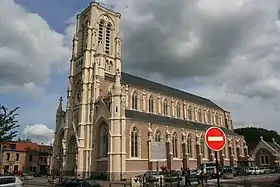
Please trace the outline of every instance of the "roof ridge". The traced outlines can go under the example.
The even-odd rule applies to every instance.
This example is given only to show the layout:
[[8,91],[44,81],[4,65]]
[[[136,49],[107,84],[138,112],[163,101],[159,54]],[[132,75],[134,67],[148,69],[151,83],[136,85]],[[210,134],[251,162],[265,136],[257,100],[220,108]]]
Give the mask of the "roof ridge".
[[215,105],[221,110],[224,111],[224,109],[223,109],[213,102],[211,99],[204,97],[196,95],[195,94],[184,91],[177,88],[172,87],[167,85],[162,84],[158,82],[144,78],[143,78],[139,76],[134,75],[124,72],[121,73],[123,74],[134,77],[135,78],[144,80],[151,83],[156,84],[162,87],[164,87],[168,89],[171,89],[175,91],[179,92],[183,94],[187,94],[194,97],[205,100],[206,101],[208,101]]
[[162,84],[158,82],[151,80],[138,76],[123,72],[121,72],[131,76],[141,79],[143,79],[150,82],[155,83],[168,88],[178,91],[192,95],[203,99],[210,100],[211,102],[211,100],[205,97],[202,97],[188,92],[181,90],[177,88],[172,87],[164,84]]
[[[208,128],[212,126],[212,125],[207,124],[194,121],[190,121],[186,119],[178,118],[170,116],[166,116],[154,113],[149,113],[141,111],[136,110],[126,109],[126,117],[128,117],[127,114],[132,114],[132,113],[137,115],[138,114],[143,114],[150,117],[149,118],[150,122],[153,117],[158,117],[162,119],[167,119],[168,121],[169,122],[165,124],[168,126],[173,126],[172,121],[176,123],[184,124],[190,126],[187,128],[193,128],[193,125],[198,126],[196,125],[207,127],[202,129],[204,130],[201,131],[206,131]],[[234,135],[232,134],[239,136],[232,130],[228,129],[224,127],[219,127],[223,129],[226,134],[229,134]],[[142,115],[140,120],[145,120]],[[192,129],[195,130],[202,130],[200,129]],[[138,117],[140,117],[139,115]],[[127,113],[128,112],[130,113]]]
[[275,141],[273,141],[274,144],[280,148],[280,145]]
[[262,139],[260,140],[264,143],[274,151],[277,152],[273,147],[268,144],[265,140]]

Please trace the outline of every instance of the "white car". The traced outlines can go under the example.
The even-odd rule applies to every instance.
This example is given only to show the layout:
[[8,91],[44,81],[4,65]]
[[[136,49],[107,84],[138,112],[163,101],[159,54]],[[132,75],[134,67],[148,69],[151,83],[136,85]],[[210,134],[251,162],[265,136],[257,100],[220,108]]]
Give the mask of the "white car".
[[259,168],[255,167],[251,167],[249,168],[245,171],[251,175],[257,175],[261,174],[261,170]]
[[18,178],[20,177],[12,176],[0,176],[0,187],[22,187],[24,186],[23,182]]
[[255,167],[255,174],[257,175],[262,174],[262,171],[257,167]]

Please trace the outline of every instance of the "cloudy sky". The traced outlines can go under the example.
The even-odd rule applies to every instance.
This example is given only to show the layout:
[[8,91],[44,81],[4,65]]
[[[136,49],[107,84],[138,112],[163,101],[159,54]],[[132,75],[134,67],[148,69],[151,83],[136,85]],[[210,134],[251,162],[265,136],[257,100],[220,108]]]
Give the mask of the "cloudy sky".
[[[155,1],[151,0],[121,0],[117,5],[115,0],[107,0],[107,4],[115,3],[115,10],[122,12],[123,62],[125,70],[147,78],[171,85],[184,90],[210,98],[222,107],[231,111],[236,128],[246,125],[263,127],[280,131],[279,121],[280,105],[280,39],[280,24],[277,13],[280,2],[276,0],[191,0],[186,1],[170,0]],[[46,143],[51,140],[55,121],[55,113],[59,96],[65,96],[66,92],[71,40],[74,28],[74,16],[89,4],[90,0],[0,0],[0,103],[12,108],[19,106],[20,135],[24,137],[28,136],[34,140]]]

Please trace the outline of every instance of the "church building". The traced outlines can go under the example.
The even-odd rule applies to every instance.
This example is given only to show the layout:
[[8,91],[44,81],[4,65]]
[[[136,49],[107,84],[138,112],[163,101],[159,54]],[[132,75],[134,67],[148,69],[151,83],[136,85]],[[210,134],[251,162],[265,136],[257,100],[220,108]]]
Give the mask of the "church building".
[[[53,154],[53,167],[55,171],[70,175],[78,175],[82,177],[88,177],[97,173],[103,173],[111,180],[118,180],[135,176],[150,170],[154,170],[158,167],[166,167],[171,170],[179,169],[183,166],[190,168],[196,168],[199,164],[214,161],[214,152],[208,149],[204,140],[205,131],[212,126],[217,126],[224,130],[227,136],[227,143],[225,147],[218,155],[220,163],[226,165],[236,166],[239,159],[248,157],[248,150],[244,138],[234,132],[230,112],[223,109],[209,99],[198,96],[123,72],[122,64],[127,62],[122,61],[122,41],[120,33],[120,24],[121,14],[102,6],[93,1],[84,11],[77,16],[76,32],[73,38],[72,56],[70,62],[69,82],[67,93],[67,104],[64,110],[61,97],[57,111],[55,135]],[[165,158],[158,163],[149,162],[149,153],[148,146],[149,142],[165,142]]]
[[255,161],[256,166],[261,167],[265,167],[269,168],[276,167],[276,168],[280,166],[280,146],[273,137],[272,141],[266,141],[262,138],[264,137],[260,137],[260,140],[256,147],[254,149],[252,154]]

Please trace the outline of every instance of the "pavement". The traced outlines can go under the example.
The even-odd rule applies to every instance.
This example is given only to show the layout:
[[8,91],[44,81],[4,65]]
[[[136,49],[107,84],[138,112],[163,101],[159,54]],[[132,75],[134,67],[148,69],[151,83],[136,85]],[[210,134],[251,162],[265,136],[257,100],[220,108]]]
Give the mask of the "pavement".
[[[255,186],[262,186],[259,184],[271,184],[276,178],[280,177],[280,174],[271,174],[269,175],[256,175],[241,177],[236,177],[232,179],[220,179],[221,186],[229,186],[227,187],[243,185],[241,186],[243,186],[244,182],[249,182],[249,183],[254,185]],[[25,187],[51,187],[52,185],[48,183],[47,179],[44,177],[34,177],[34,179],[32,180],[23,180],[24,184]],[[103,187],[129,187],[131,186],[129,181],[124,181],[116,182],[112,183],[108,181],[98,181],[102,186]],[[207,181],[208,186],[214,186],[218,183],[216,179],[212,179]],[[192,184],[196,184],[198,182],[192,182]]]
[[24,186],[27,187],[51,187],[52,185],[48,183],[47,178],[43,177],[35,177],[31,180],[21,180],[24,182]]

